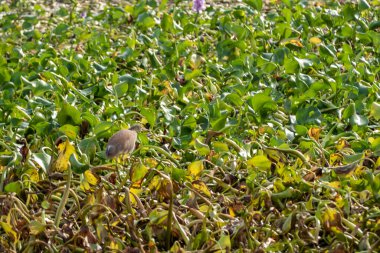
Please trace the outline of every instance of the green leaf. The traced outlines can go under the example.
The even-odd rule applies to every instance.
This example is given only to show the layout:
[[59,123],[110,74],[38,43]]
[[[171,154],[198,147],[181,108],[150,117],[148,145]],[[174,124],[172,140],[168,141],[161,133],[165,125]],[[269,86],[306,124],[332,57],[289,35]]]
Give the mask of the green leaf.
[[145,12],[139,15],[138,14],[137,22],[140,26],[146,29],[152,27],[156,24],[154,19],[149,13]]
[[196,140],[195,138],[195,147],[198,152],[201,156],[205,156],[209,154],[210,153],[210,149],[209,146],[203,143],[197,138]]
[[17,194],[19,194],[21,191],[23,187],[21,182],[19,181],[15,181],[17,182],[12,182],[6,185],[4,189],[6,193],[7,192],[13,192]]
[[57,118],[59,124],[62,125],[69,124],[76,125],[80,125],[82,121],[80,112],[79,112],[77,108],[71,105],[64,101],[61,109],[58,113]]
[[78,126],[74,126],[69,124],[66,124],[59,128],[59,130],[72,140],[75,140],[79,132],[79,128]]
[[258,10],[259,11],[263,10],[262,9],[263,4],[262,0],[243,0],[243,2],[247,4],[254,9]]
[[53,31],[56,35],[61,35],[68,30],[69,26],[69,25],[64,23],[60,23],[60,25],[59,23]]
[[371,8],[371,6],[369,4],[366,0],[359,0],[358,3],[358,9],[361,11]]
[[212,146],[215,151],[215,152],[219,153],[224,152],[228,152],[229,150],[228,145],[226,143],[220,142],[214,142],[213,141]]
[[312,124],[319,125],[321,122],[321,113],[319,109],[315,107],[311,106],[307,106],[309,107],[297,109],[299,110],[297,111],[296,115],[296,119],[298,124],[303,125],[309,124],[312,125]]
[[270,111],[275,111],[277,108],[277,104],[273,101],[271,97],[262,93],[259,93],[253,96],[248,99],[248,103],[257,113],[262,114],[263,112]]
[[376,102],[373,102],[371,106],[370,112],[370,116],[375,118],[375,120],[380,120],[380,104]]
[[271,165],[271,161],[266,157],[268,156],[262,155],[257,155],[247,161],[247,164],[252,167],[256,167],[257,168],[266,170],[270,169]]
[[153,108],[144,108],[146,107],[142,108],[140,112],[146,119],[150,125],[151,128],[153,128],[155,124],[157,116],[157,113],[155,109]]
[[79,142],[78,147],[82,153],[87,155],[89,157],[90,161],[94,159],[95,157],[96,152],[97,148],[97,142],[96,138],[92,137],[84,139],[83,140]]
[[69,159],[70,165],[71,163],[71,168],[75,173],[80,174],[84,172],[89,169],[89,165],[88,164],[84,164],[78,161],[76,156],[75,154],[71,154]]

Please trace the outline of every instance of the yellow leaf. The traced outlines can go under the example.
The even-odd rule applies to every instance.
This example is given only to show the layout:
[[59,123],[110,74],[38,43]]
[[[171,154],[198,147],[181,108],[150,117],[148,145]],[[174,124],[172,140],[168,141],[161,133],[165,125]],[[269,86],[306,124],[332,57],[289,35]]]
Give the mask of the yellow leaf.
[[132,204],[136,204],[137,202],[135,196],[135,194],[138,198],[143,190],[144,189],[139,188],[130,188],[130,192],[129,194],[130,200]]
[[91,188],[88,182],[86,181],[82,181],[80,185],[80,187],[83,191],[87,191],[91,189]]
[[24,173],[28,175],[30,180],[33,182],[38,182],[40,180],[38,170],[34,168],[31,168],[29,169]]
[[12,239],[14,243],[17,243],[19,239],[19,234],[17,234],[15,230],[14,231],[10,224],[4,222],[0,222],[0,224],[3,229],[8,236]]
[[343,159],[343,156],[341,154],[337,153],[333,153],[332,155],[331,153],[329,160],[329,164],[332,166],[340,164]]
[[207,197],[211,197],[211,193],[208,189],[208,188],[205,183],[199,180],[195,180],[197,181],[192,182],[192,186],[200,192],[207,196]]
[[158,175],[154,176],[151,180],[149,186],[148,184],[148,189],[151,191],[156,190],[159,186],[161,181],[159,176]]
[[97,185],[100,181],[100,178],[90,170],[86,170],[84,173],[84,180],[86,180],[89,184],[95,186],[93,185]]
[[380,166],[380,158],[379,156],[375,164],[375,169],[378,169]]
[[130,177],[131,181],[135,186],[135,187],[139,184],[140,186],[145,176],[149,170],[144,164],[140,163],[136,164],[138,165],[132,167],[130,171]]
[[199,177],[204,168],[203,162],[201,161],[193,161],[188,167],[188,175],[195,179]]
[[340,188],[340,182],[338,181],[335,181],[328,183],[329,185],[330,186],[334,188]]
[[317,45],[321,43],[322,42],[320,38],[316,37],[311,37],[309,40],[309,42],[315,45]]
[[309,137],[312,138],[317,141],[319,140],[319,136],[320,136],[321,129],[316,127],[313,127],[309,129],[308,132]]
[[337,144],[336,147],[337,150],[340,151],[344,149],[345,147],[349,147],[350,146],[347,140],[343,139],[340,139]]
[[70,162],[69,164],[69,159],[71,155],[71,154],[75,153],[75,149],[74,146],[72,146],[68,139],[67,140],[63,142],[58,145],[58,151],[59,149],[58,157],[55,163],[55,166],[53,166],[55,172],[56,171],[61,172],[65,171],[69,168]]
[[228,208],[230,216],[235,217],[236,217],[236,215],[234,211],[232,206],[229,206]]

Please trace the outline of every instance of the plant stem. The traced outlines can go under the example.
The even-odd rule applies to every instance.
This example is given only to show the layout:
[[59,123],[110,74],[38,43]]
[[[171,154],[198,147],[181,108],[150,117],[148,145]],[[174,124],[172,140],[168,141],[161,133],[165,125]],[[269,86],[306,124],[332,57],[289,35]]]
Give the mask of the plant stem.
[[61,218],[63,211],[64,208],[68,199],[69,194],[70,190],[71,180],[72,175],[71,168],[69,168],[68,171],[68,176],[65,190],[64,191],[62,198],[56,213],[55,221],[55,225],[58,229],[59,227],[59,226]]

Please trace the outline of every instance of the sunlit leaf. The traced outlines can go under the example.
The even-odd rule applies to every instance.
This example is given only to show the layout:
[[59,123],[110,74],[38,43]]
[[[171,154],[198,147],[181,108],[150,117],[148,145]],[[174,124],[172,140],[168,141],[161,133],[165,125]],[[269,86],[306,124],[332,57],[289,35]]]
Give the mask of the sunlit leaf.
[[141,185],[143,179],[149,170],[149,168],[144,165],[145,164],[139,163],[137,165],[132,167],[130,171],[130,179],[133,184],[136,185],[136,183],[140,185]]
[[70,164],[69,161],[70,157],[74,152],[75,154],[75,149],[69,141],[68,139],[59,144],[58,148],[59,152],[58,153],[58,157],[54,164],[53,169],[55,171],[61,172],[65,171],[69,168]]
[[203,162],[201,161],[195,161],[190,164],[189,163],[188,170],[188,175],[195,179],[199,177],[201,174],[204,168]]
[[261,169],[270,169],[271,165],[271,161],[266,157],[268,156],[262,155],[257,155],[247,161],[247,164],[250,166],[255,167]]
[[308,132],[309,137],[315,139],[317,142],[319,139],[319,137],[321,132],[321,128],[315,127],[313,127],[309,129]]
[[5,233],[9,236],[14,243],[17,243],[19,241],[20,235],[21,234],[19,234],[14,230],[10,224],[4,222],[0,222],[0,224]]
[[316,37],[311,37],[309,40],[310,43],[317,45],[321,43],[322,42],[320,38]]
[[17,194],[19,194],[21,191],[23,187],[21,182],[19,181],[15,181],[17,182],[12,182],[7,184],[6,186],[5,184],[5,189],[4,187],[5,192],[13,192]]
[[195,147],[197,151],[198,151],[200,155],[204,156],[209,154],[210,153],[210,149],[209,146],[203,143],[197,138],[196,140],[195,138]]
[[380,104],[375,102],[373,102],[371,106],[370,112],[370,116],[375,118],[376,120],[380,120]]

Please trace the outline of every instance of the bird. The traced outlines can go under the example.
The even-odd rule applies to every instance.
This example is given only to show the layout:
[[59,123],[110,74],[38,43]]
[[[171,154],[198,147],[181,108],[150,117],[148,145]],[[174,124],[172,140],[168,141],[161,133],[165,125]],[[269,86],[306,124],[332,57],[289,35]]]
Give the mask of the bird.
[[134,151],[137,138],[137,133],[141,131],[143,128],[141,125],[137,124],[132,126],[128,129],[123,129],[117,132],[113,135],[111,137],[108,141],[106,148],[105,154],[108,159],[118,158],[121,154],[123,156],[125,155],[133,152]]

